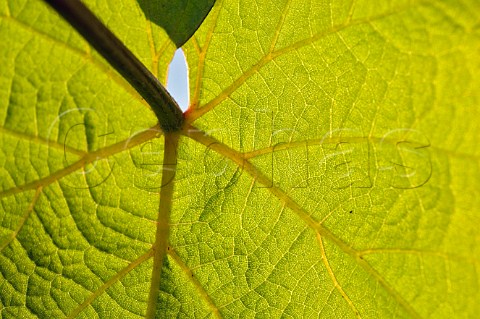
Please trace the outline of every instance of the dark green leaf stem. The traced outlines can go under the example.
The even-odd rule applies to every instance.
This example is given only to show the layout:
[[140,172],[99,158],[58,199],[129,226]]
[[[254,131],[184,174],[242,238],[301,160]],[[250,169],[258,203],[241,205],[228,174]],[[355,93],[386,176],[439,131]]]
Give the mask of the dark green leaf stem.
[[149,104],[158,118],[161,128],[166,132],[172,132],[180,129],[184,120],[183,114],[176,102],[158,80],[133,54],[85,5],[80,0],[43,0],[50,5],[82,35],[136,90]]

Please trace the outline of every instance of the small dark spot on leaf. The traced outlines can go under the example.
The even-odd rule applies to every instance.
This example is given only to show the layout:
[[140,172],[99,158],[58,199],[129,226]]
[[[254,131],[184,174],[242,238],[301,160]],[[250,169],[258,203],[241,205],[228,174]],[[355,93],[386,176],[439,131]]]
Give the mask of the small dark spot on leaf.
[[354,212],[352,210],[348,212],[351,214]]

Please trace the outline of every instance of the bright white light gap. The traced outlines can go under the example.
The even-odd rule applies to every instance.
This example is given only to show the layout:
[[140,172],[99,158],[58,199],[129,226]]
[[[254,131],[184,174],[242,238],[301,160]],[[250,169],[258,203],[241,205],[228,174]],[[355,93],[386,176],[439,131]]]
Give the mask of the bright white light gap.
[[189,104],[189,92],[188,69],[186,59],[184,54],[181,48],[178,48],[169,66],[168,74],[167,79],[167,90],[177,102],[182,110],[183,111],[187,111]]

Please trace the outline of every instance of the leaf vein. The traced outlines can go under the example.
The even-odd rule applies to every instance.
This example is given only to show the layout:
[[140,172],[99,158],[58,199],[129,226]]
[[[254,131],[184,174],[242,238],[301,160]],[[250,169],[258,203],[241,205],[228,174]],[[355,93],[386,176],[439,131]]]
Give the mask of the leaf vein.
[[339,291],[339,292],[346,301],[354,313],[357,318],[361,318],[361,316],[358,310],[352,301],[343,289],[342,287],[336,278],[336,277],[331,267],[327,257],[323,243],[323,240],[320,234],[317,231],[316,235],[319,245],[322,256],[322,260],[325,267],[334,285],[335,289]]
[[199,294],[202,298],[207,304],[215,318],[221,319],[222,317],[217,306],[215,304],[212,299],[199,281],[195,276],[193,272],[182,260],[176,253],[171,246],[167,253],[167,254],[173,259],[186,275],[192,283]]
[[95,291],[67,316],[67,319],[75,318],[78,315],[88,306],[90,305],[101,295],[110,287],[138,266],[153,256],[153,250],[150,250],[132,262],[112,277]]
[[197,50],[199,50],[199,53],[197,69],[197,76],[195,82],[195,90],[193,94],[193,98],[190,106],[190,110],[192,113],[199,104],[200,94],[202,82],[206,56],[211,40],[213,36],[213,32],[216,25],[223,2],[223,0],[220,1],[216,1],[214,5],[214,9],[212,10],[213,16],[213,20],[211,28],[209,29],[207,33],[205,42],[201,49],[199,47],[198,42],[195,37],[194,45]]
[[153,251],[154,263],[152,269],[152,275],[147,308],[146,318],[151,319],[155,318],[156,313],[157,301],[160,289],[162,270],[165,256],[167,252],[168,246],[170,226],[169,224],[172,205],[174,186],[174,180],[177,160],[178,134],[170,133],[165,136],[165,144],[162,176],[159,208],[157,220],[157,224],[155,241],[152,247]]
[[23,227],[25,223],[33,211],[34,207],[35,206],[42,191],[42,187],[38,187],[33,197],[31,202],[22,218],[21,219],[13,233],[2,242],[0,244],[0,252],[10,244],[17,236]]
[[305,222],[307,226],[323,237],[328,239],[332,242],[345,253],[350,256],[368,273],[379,283],[381,284],[388,294],[392,296],[404,310],[408,312],[413,318],[421,318],[418,314],[400,294],[388,284],[382,276],[360,256],[357,251],[335,235],[327,228],[313,219],[303,207],[302,207],[279,187],[273,186],[271,180],[246,159],[245,159],[241,153],[231,148],[212,137],[208,135],[204,132],[190,125],[188,131],[184,132],[185,136],[189,137],[218,153],[231,160],[261,184],[271,186],[266,188],[289,208],[301,219]]
[[142,132],[128,139],[87,154],[76,162],[62,169],[57,171],[50,175],[31,182],[8,189],[0,192],[0,198],[6,197],[12,195],[28,190],[36,189],[39,187],[45,187],[56,181],[85,166],[86,165],[98,160],[104,159],[110,156],[130,149],[140,144],[157,137],[160,130],[157,126]]
[[[318,33],[308,38],[296,42],[288,46],[265,55],[228,86],[214,98],[200,108],[195,109],[186,120],[187,124],[190,124],[202,116],[210,111],[225,100],[253,75],[259,71],[264,66],[271,61],[290,52],[309,45],[324,38],[329,35],[333,34],[353,26],[365,24],[369,24],[374,21],[383,19],[398,13],[412,8],[414,5],[409,5],[369,18],[350,21],[345,24],[336,25],[331,28]],[[421,4],[428,1],[417,1],[417,5]]]
[[108,66],[98,60],[93,58],[89,51],[84,52],[63,42],[60,41],[41,31],[36,29],[29,25],[11,16],[0,15],[0,18],[10,21],[14,23],[20,27],[41,37],[67,50],[83,59],[99,69],[102,72],[109,77],[127,92],[134,98],[138,101],[150,108],[148,104],[128,82],[124,78],[119,75],[112,69]]

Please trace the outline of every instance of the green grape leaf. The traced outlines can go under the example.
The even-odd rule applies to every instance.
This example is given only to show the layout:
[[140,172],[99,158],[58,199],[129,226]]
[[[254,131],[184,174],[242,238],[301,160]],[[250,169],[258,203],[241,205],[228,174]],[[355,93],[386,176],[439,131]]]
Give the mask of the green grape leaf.
[[[0,271],[0,318],[311,318],[474,318],[479,312],[480,217],[476,211],[480,204],[479,92],[480,4],[477,0],[451,1],[298,1],[217,1],[195,34],[183,46],[189,66],[190,104],[182,131],[164,135],[147,103],[73,29],[41,1],[0,1]],[[85,3],[163,83],[177,43],[135,0],[107,2],[90,0]],[[187,10],[185,15],[198,23],[196,13]],[[162,17],[174,26],[176,15]]]

